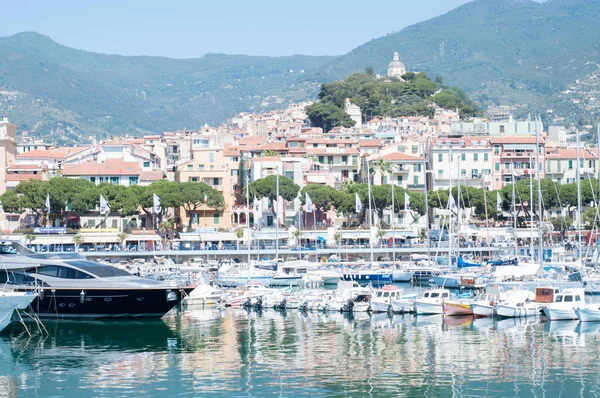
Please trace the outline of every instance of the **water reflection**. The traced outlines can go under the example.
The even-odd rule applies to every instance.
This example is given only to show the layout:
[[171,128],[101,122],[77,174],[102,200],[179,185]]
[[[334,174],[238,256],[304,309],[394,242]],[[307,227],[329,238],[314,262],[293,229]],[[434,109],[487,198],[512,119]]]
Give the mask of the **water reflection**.
[[16,327],[0,341],[0,396],[37,396],[41,395],[80,396],[83,391],[95,396],[211,396],[215,394],[233,396],[492,396],[588,396],[600,393],[598,379],[600,325],[568,321],[546,322],[534,318],[497,320],[486,318],[428,316],[285,312],[208,309],[195,308],[176,316],[153,322],[45,322],[50,335],[35,334],[30,340]]

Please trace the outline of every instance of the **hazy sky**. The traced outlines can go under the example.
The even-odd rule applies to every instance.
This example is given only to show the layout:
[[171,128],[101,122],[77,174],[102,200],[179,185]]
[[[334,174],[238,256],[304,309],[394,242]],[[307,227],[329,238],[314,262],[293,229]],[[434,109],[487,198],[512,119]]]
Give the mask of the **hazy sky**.
[[304,0],[296,1],[274,0],[218,0],[214,1],[198,0],[104,0],[100,1],[74,0],[8,1],[2,9],[3,18],[0,24],[0,37],[24,31],[35,31],[49,36],[59,43],[72,47],[98,52],[128,55],[158,55],[181,58],[198,57],[208,52],[219,52],[233,54],[279,55],[299,54],[332,55],[342,54],[369,40],[447,12],[470,0],[384,0],[376,1]]

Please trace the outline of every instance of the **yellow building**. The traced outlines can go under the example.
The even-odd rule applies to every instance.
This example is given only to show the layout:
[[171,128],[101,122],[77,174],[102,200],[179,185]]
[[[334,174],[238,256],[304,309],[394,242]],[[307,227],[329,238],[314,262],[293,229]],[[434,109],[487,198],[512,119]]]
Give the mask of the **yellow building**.
[[0,122],[0,194],[6,193],[6,176],[8,167],[15,163],[16,147],[16,126],[10,123],[6,115]]
[[176,167],[176,181],[183,182],[202,182],[219,191],[224,196],[224,208],[219,210],[204,204],[200,205],[198,209],[191,214],[182,207],[178,211],[179,221],[184,227],[188,225],[190,217],[192,218],[192,228],[213,228],[232,229],[232,209],[240,195],[240,161],[239,152],[221,148],[205,148],[193,151],[193,159],[180,162]]

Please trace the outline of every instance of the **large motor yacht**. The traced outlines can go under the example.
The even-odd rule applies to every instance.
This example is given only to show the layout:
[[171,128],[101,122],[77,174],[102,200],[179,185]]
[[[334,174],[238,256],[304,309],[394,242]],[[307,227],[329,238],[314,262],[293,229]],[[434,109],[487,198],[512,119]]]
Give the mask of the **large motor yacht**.
[[0,283],[10,290],[17,292],[36,292],[37,296],[30,305],[41,317],[84,318],[130,317],[161,317],[181,302],[182,298],[191,292],[195,286],[181,286],[175,281],[165,282],[137,277],[125,271],[112,266],[87,260],[81,255],[72,253],[64,254],[38,254],[30,251],[16,242],[3,242],[0,246]]

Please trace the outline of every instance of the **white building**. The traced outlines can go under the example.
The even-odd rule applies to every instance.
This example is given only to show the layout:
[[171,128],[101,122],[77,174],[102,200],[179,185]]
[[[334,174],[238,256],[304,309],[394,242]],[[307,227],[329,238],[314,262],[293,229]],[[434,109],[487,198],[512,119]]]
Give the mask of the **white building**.
[[393,60],[392,61],[388,66],[388,77],[395,77],[400,78],[406,73],[406,69],[404,64],[399,60],[399,57],[398,52],[394,52]]
[[[362,126],[362,115],[361,110],[359,106],[352,103],[351,103],[350,99],[346,98],[345,101],[344,111],[346,112],[355,123],[354,127],[357,128],[361,128]],[[335,126],[330,126],[333,127]]]

